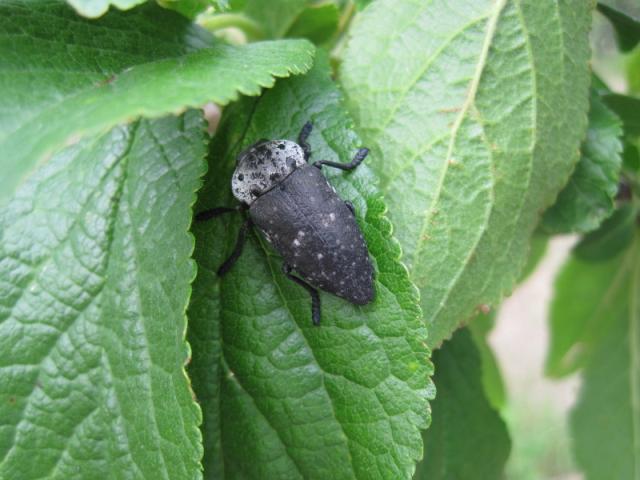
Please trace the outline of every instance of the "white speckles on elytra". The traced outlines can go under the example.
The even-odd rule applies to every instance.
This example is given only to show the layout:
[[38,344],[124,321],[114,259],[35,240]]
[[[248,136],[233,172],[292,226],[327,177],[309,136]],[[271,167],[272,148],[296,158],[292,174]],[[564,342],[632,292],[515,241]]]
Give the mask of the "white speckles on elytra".
[[294,172],[285,182],[288,194],[284,195],[276,188],[261,196],[250,208],[249,213],[258,227],[271,236],[274,248],[282,255],[284,261],[296,272],[297,276],[314,287],[357,302],[361,300],[359,291],[362,287],[366,293],[371,281],[371,269],[366,253],[366,245],[352,214],[348,212],[343,201],[329,190],[330,186],[323,178],[319,178],[318,170],[307,165]]

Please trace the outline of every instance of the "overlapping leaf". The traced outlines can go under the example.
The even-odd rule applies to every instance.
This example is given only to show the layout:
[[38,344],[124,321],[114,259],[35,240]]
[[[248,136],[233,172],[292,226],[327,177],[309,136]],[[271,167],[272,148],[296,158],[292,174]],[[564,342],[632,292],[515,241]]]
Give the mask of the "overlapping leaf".
[[430,345],[437,345],[482,304],[494,304],[513,287],[524,264],[530,236],[542,210],[551,204],[573,169],[586,125],[588,75],[588,37],[592,5],[584,1],[535,0],[398,2],[380,0],[371,4],[356,20],[341,71],[341,79],[364,140],[373,148],[373,167],[382,176],[382,185],[413,280],[420,287],[423,310],[430,327]]
[[186,309],[196,265],[190,260],[194,240],[188,233],[191,209],[204,170],[205,140],[204,123],[199,112],[188,112],[183,116],[151,121],[142,120],[100,136],[88,138],[54,156],[49,163],[31,177],[0,212],[0,479],[73,478],[140,478],[184,479],[201,477],[201,413],[194,400],[183,368],[190,351],[185,341]]
[[436,372],[434,378],[439,393],[433,403],[433,421],[429,429],[424,433],[425,449],[425,459],[419,464],[414,480],[454,480],[461,479],[494,480],[502,477],[504,468],[510,449],[510,440],[504,423],[496,411],[491,406],[485,394],[481,378],[481,357],[475,346],[469,331],[461,329],[434,354],[433,358]]
[[548,365],[551,375],[563,375],[583,366],[583,383],[579,401],[571,415],[571,424],[576,460],[589,480],[604,480],[614,478],[637,478],[640,471],[640,452],[636,443],[640,432],[640,405],[637,400],[640,396],[640,309],[637,302],[640,297],[640,254],[637,227],[633,226],[636,238],[621,251],[615,236],[602,237],[601,247],[617,251],[613,256],[581,257],[577,248],[561,273],[556,286],[556,295],[552,312],[552,347]]
[[500,411],[505,407],[507,399],[506,389],[498,361],[492,348],[488,341],[488,336],[494,326],[497,313],[495,310],[487,314],[481,314],[468,326],[481,360],[481,377],[486,399],[493,409]]
[[[214,272],[232,249],[240,219],[223,217],[195,227],[196,259],[200,267],[189,312],[194,357],[190,370],[198,397],[204,404],[205,478],[324,478],[410,478],[423,449],[419,430],[427,426],[429,415],[428,400],[433,394],[424,325],[421,320],[416,291],[399,259],[399,245],[390,237],[391,227],[383,216],[385,207],[365,164],[352,173],[326,171],[330,181],[344,199],[353,202],[376,269],[376,301],[360,308],[328,294],[322,294],[322,326],[311,325],[309,294],[280,273],[282,260],[254,233],[237,265],[220,281]],[[341,105],[341,96],[330,78],[325,58],[307,76],[284,80],[258,100],[246,99],[228,108],[212,145],[211,168],[198,208],[232,204],[229,181],[238,151],[261,138],[294,138],[307,119],[315,125],[310,140],[314,158],[347,162],[361,145]]]
[[640,41],[640,22],[632,17],[622,12],[603,3],[598,3],[598,11],[608,18],[614,27],[619,46],[622,51],[627,52],[632,51]]
[[610,93],[603,96],[603,99],[609,108],[610,108],[622,119],[626,137],[637,140],[640,136],[640,119],[637,112],[640,110],[640,98],[621,94]]
[[637,400],[640,396],[640,335],[637,328],[640,323],[640,313],[637,300],[640,295],[640,264],[637,253],[640,246],[636,242],[632,269],[626,272],[628,283],[624,286],[625,294],[623,308],[611,313],[615,317],[610,327],[600,339],[584,374],[580,398],[571,416],[571,430],[573,435],[575,455],[579,465],[584,472],[586,480],[637,479],[640,471],[640,453],[637,442],[640,431],[640,406]]
[[157,3],[163,7],[180,13],[186,17],[195,20],[198,15],[206,11],[210,7],[215,8],[219,4],[213,0],[157,0]]
[[314,50],[312,45],[302,40],[258,43],[239,47],[212,44],[208,35],[179,15],[150,4],[126,13],[115,11],[96,21],[83,20],[61,2],[13,0],[0,6],[0,31],[3,53],[0,62],[0,83],[3,92],[0,103],[0,200],[7,197],[48,154],[83,135],[104,130],[124,121],[129,121],[140,116],[155,117],[212,101],[223,104],[238,97],[238,93],[257,96],[263,87],[273,86],[275,78],[303,72],[311,67]]
[[552,377],[561,377],[569,374],[584,366],[593,352],[616,318],[624,315],[620,312],[627,308],[628,269],[632,267],[628,259],[624,257],[630,255],[629,245],[633,238],[635,227],[635,214],[633,208],[627,205],[616,212],[600,229],[585,237],[576,247],[570,260],[565,265],[556,280],[554,297],[552,301],[550,317],[551,327],[551,341],[545,372]]
[[295,38],[307,38],[317,44],[322,44],[328,41],[337,31],[339,27],[340,17],[340,12],[337,5],[332,2],[327,2],[310,5],[302,12],[291,26],[287,32],[287,36]]
[[299,16],[305,9],[309,2],[306,0],[277,0],[266,2],[262,0],[246,0],[243,10],[244,14],[258,22],[262,27],[267,38],[280,38],[289,30]]
[[581,157],[567,184],[560,193],[554,205],[544,213],[541,227],[546,231],[554,233],[567,233],[572,232],[585,233],[596,229],[604,219],[610,216],[614,208],[614,199],[618,191],[619,176],[622,165],[622,123],[616,114],[608,108],[596,93],[592,93],[590,102],[589,121],[587,136],[581,147]]

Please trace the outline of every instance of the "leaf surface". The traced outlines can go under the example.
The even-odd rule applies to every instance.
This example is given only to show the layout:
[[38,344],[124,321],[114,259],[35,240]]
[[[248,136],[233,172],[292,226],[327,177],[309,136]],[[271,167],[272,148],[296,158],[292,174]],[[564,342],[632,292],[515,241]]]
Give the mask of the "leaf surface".
[[640,136],[640,117],[637,112],[640,111],[640,98],[621,94],[611,93],[603,96],[603,99],[609,108],[610,108],[621,118],[626,136],[637,141]]
[[604,219],[610,216],[614,209],[614,199],[618,191],[618,185],[622,160],[622,124],[618,116],[606,106],[597,94],[592,93],[590,102],[589,121],[587,136],[581,147],[581,157],[567,184],[560,193],[554,205],[544,213],[541,226],[544,230],[551,233],[567,233],[572,232],[585,233],[596,229]]
[[491,346],[488,341],[488,336],[494,326],[497,313],[495,310],[487,314],[480,314],[468,327],[480,356],[481,362],[481,378],[487,400],[494,410],[501,411],[507,403],[507,395],[501,371],[496,357]]
[[309,5],[298,17],[288,31],[286,36],[294,38],[307,38],[319,45],[329,41],[336,33],[340,25],[340,11],[337,4],[332,2],[327,2]]
[[363,139],[372,149],[372,167],[380,176],[394,226],[413,280],[421,290],[421,304],[430,327],[430,345],[437,346],[464,320],[472,316],[480,304],[494,305],[513,288],[527,257],[528,241],[543,209],[550,205],[568,178],[578,158],[578,147],[585,133],[589,71],[588,33],[591,23],[591,4],[585,1],[534,0],[398,2],[382,0],[370,4],[354,21],[351,40],[344,57],[340,77]]
[[414,480],[451,480],[464,479],[493,480],[502,477],[504,468],[510,449],[510,441],[505,424],[486,398],[481,378],[481,357],[475,346],[470,332],[466,329],[461,329],[433,355],[435,370],[434,381],[437,385],[438,393],[433,403],[432,426],[423,433],[425,444],[425,459],[419,464]]
[[[586,357],[580,398],[571,416],[571,425],[577,462],[584,472],[587,480],[602,480],[614,478],[636,479],[640,478],[640,297],[640,242],[637,230],[632,244],[615,258],[606,262],[615,272],[615,278],[607,285],[603,285],[599,297],[608,296],[612,299],[612,307],[591,320],[598,321],[598,335],[592,337],[590,354]],[[574,277],[575,288],[592,281],[601,272],[602,262],[593,262],[591,271],[584,271],[590,278]],[[579,297],[574,297],[574,301],[580,301]]]
[[617,212],[595,232],[585,237],[575,248],[568,262],[564,265],[555,282],[550,314],[551,340],[546,365],[546,374],[553,377],[563,377],[584,366],[593,352],[616,318],[620,317],[627,304],[626,296],[631,256],[629,245],[633,238],[635,227],[635,215],[631,207],[624,207]]
[[[409,479],[422,452],[420,429],[426,428],[429,418],[428,399],[434,395],[426,338],[415,287],[410,283],[405,267],[399,263],[400,248],[391,235],[391,226],[384,216],[385,207],[366,162],[352,173],[322,169],[341,197],[353,203],[376,270],[376,301],[361,308],[322,292],[322,324],[315,328],[311,323],[310,296],[281,273],[282,261],[254,231],[237,264],[219,281],[214,271],[232,251],[240,220],[232,215],[194,226],[198,275],[189,312],[190,336],[195,355],[189,369],[198,398],[204,403],[205,478],[270,478]],[[211,149],[210,172],[197,209],[233,204],[229,183],[237,153],[259,139],[295,138],[307,119],[315,126],[309,141],[314,158],[347,162],[361,145],[341,104],[341,95],[330,78],[327,59],[323,56],[309,74],[280,82],[258,100],[246,99],[227,108]]]
[[103,478],[106,471],[114,478],[181,479],[201,477],[201,412],[193,398],[184,369],[190,351],[185,339],[187,304],[196,267],[190,257],[194,243],[188,232],[192,205],[204,171],[205,127],[200,113],[191,111],[182,116],[152,121],[142,120],[81,142],[58,153],[23,185],[0,214],[0,478],[15,479]]
[[629,52],[634,49],[636,45],[640,42],[640,22],[632,17],[625,14],[617,9],[602,3],[598,3],[597,10],[611,21],[615,31],[619,47],[624,52]]
[[210,7],[214,8],[218,5],[214,0],[157,0],[157,3],[163,7],[180,13],[187,18],[195,20],[198,14],[202,13]]
[[281,38],[292,26],[298,17],[305,9],[309,2],[306,0],[272,0],[268,2],[261,0],[247,0],[244,6],[244,14],[253,19],[262,25],[264,32],[268,38]]
[[0,106],[0,199],[6,198],[48,155],[83,135],[103,131],[115,125],[141,116],[154,117],[183,111],[187,106],[198,107],[209,101],[225,104],[242,94],[258,95],[263,87],[271,87],[276,78],[306,71],[312,64],[314,46],[303,40],[258,43],[236,47],[212,43],[208,34],[179,15],[150,4],[125,13],[115,11],[96,21],[82,19],[62,3],[43,0],[29,1],[11,1],[0,6],[0,32],[5,53],[0,61],[0,84],[3,88]]

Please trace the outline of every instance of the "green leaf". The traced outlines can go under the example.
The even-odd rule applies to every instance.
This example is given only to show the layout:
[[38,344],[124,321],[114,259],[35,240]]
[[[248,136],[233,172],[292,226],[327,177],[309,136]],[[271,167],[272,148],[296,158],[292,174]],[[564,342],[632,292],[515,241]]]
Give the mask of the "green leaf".
[[237,98],[239,93],[258,96],[262,87],[272,87],[275,78],[303,72],[311,66],[314,47],[304,40],[256,43],[239,47],[211,44],[208,35],[179,15],[149,4],[127,13],[113,12],[93,22],[79,18],[65,5],[38,0],[4,3],[0,7],[0,33],[5,47],[0,66],[0,84],[4,87],[0,102],[0,144],[0,201],[10,195],[46,156],[83,135],[100,132],[124,121],[130,121],[140,116],[156,117],[213,101],[223,105]]
[[432,426],[424,433],[425,449],[425,458],[418,466],[414,480],[456,480],[460,479],[491,480],[501,478],[510,449],[510,440],[504,423],[496,411],[491,406],[485,396],[481,379],[480,356],[468,330],[462,329],[457,332],[434,353],[435,374],[434,378],[438,391],[437,397],[432,404],[433,411]]
[[194,19],[199,14],[205,11],[209,7],[213,7],[212,3],[216,3],[212,0],[157,0],[157,3],[163,7],[180,13],[190,19]]
[[605,221],[599,229],[583,237],[580,242],[574,249],[575,255],[582,259],[596,261],[611,258],[627,247],[633,238],[634,234],[637,213],[633,207],[629,204],[623,204],[610,218]]
[[371,164],[382,179],[382,188],[413,280],[421,290],[421,304],[430,328],[429,345],[438,345],[482,304],[493,305],[513,289],[526,260],[529,239],[542,211],[551,204],[567,180],[578,158],[578,147],[585,134],[589,76],[588,34],[591,24],[591,1],[567,2],[555,0],[492,1],[436,0],[424,3],[377,0],[356,17],[340,76],[352,110],[366,145],[372,149]]
[[640,110],[640,98],[619,94],[612,93],[602,97],[608,107],[614,111],[619,116],[623,123],[625,135],[636,140],[640,135],[640,115],[637,114]]
[[532,236],[530,242],[530,248],[527,261],[518,281],[520,283],[525,281],[536,269],[540,262],[544,257],[547,251],[547,247],[549,242],[549,236],[543,233],[536,231]]
[[638,146],[628,142],[625,142],[624,146],[623,157],[624,168],[630,170],[634,172],[640,171],[640,152]]
[[[497,313],[497,308],[486,313],[487,306],[481,306],[479,315],[468,326],[480,355],[482,367],[482,381],[487,399],[491,406],[498,411],[503,410],[507,402],[507,396],[506,389],[498,361],[487,338],[495,324]],[[527,277],[532,274],[546,253],[549,239],[547,235],[536,232],[531,239],[528,259],[518,281],[519,283],[524,282]]]
[[500,411],[505,407],[507,398],[506,390],[498,362],[492,349],[488,342],[487,338],[495,323],[496,313],[495,310],[487,314],[480,314],[474,321],[470,323],[469,328],[481,359],[481,378],[487,400],[494,409]]
[[599,95],[592,93],[590,102],[589,123],[586,137],[581,148],[581,157],[567,184],[560,193],[554,205],[544,213],[541,227],[548,233],[568,233],[572,232],[585,233],[596,229],[604,219],[610,216],[615,208],[614,200],[617,192],[622,160],[622,125],[619,117],[604,104]]
[[623,52],[628,52],[634,49],[636,45],[640,42],[640,22],[618,10],[599,2],[596,9],[611,21],[615,31],[618,44],[620,48]]
[[200,429],[201,413],[193,398],[184,369],[190,351],[185,339],[186,320],[185,312],[196,267],[190,257],[195,242],[188,232],[195,191],[205,170],[205,127],[200,113],[191,111],[182,116],[152,121],[142,120],[84,140],[60,152],[21,186],[0,216],[0,479],[62,478],[199,478],[202,450]]
[[[637,479],[640,474],[640,449],[638,443],[640,432],[640,316],[640,240],[636,230],[636,237],[629,249],[618,257],[614,282],[602,286],[600,297],[605,293],[612,299],[606,312],[592,312],[593,323],[600,322],[598,336],[592,336],[592,351],[586,366],[579,400],[571,416],[571,427],[573,435],[575,455],[578,463],[586,475],[586,480]],[[594,263],[592,271],[584,271],[592,278],[599,275],[601,264]],[[581,301],[576,297],[574,301]]]
[[607,94],[611,93],[611,91],[605,82],[596,74],[592,72],[591,81],[591,91],[596,93],[601,96]]
[[640,94],[640,49],[636,49],[625,58],[625,68],[626,78],[628,85],[628,92],[636,95]]
[[[309,294],[280,273],[282,261],[255,232],[235,267],[219,281],[214,271],[232,251],[241,219],[231,215],[194,226],[196,245],[195,257],[199,267],[189,312],[191,340],[195,353],[189,370],[204,412],[205,478],[233,478],[384,478],[393,479],[410,478],[422,453],[421,431],[429,422],[428,400],[435,394],[429,377],[432,371],[416,291],[399,259],[401,249],[391,235],[391,224],[384,218],[385,206],[366,164],[351,173],[323,170],[342,198],[353,202],[375,267],[376,301],[362,308],[322,292],[322,326],[311,325]],[[211,149],[210,172],[199,200],[198,209],[235,204],[230,193],[230,177],[239,151],[261,138],[294,138],[308,119],[315,125],[310,140],[314,158],[347,162],[361,145],[341,104],[341,95],[330,77],[328,62],[324,53],[309,74],[280,82],[258,100],[244,99],[226,109]]]
[[374,0],[355,0],[355,4],[358,9],[360,10],[364,9],[367,5],[373,1]]
[[272,0],[268,1],[260,0],[247,0],[244,6],[244,14],[261,24],[265,33],[268,38],[282,38],[286,33],[294,24],[299,15],[304,11],[308,4],[308,0]]
[[564,377],[584,366],[601,340],[606,334],[627,303],[628,271],[634,252],[628,248],[635,229],[635,212],[627,205],[615,214],[597,231],[588,236],[578,245],[556,279],[550,315],[551,342],[546,364],[546,374],[553,377]]
[[624,133],[624,144],[623,157],[624,169],[634,172],[640,170],[640,156],[638,152],[638,147],[640,144],[640,117],[638,113],[640,110],[640,98],[632,96],[612,93],[605,88],[601,89],[602,97],[607,106],[617,114],[622,121]]
[[286,35],[295,38],[307,38],[317,44],[321,44],[326,42],[337,32],[340,18],[340,13],[336,4],[332,2],[325,2],[311,5],[301,13],[290,28]]

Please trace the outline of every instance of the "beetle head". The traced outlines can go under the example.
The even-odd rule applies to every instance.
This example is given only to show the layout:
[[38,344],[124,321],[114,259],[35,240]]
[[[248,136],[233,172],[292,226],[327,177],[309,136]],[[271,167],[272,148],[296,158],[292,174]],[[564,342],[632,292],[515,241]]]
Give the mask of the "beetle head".
[[294,142],[286,140],[275,140],[271,141],[261,140],[239,154],[235,170],[232,179],[232,192],[239,201],[249,205],[257,198],[272,188],[283,180],[297,168],[305,164],[304,152],[300,146]]

